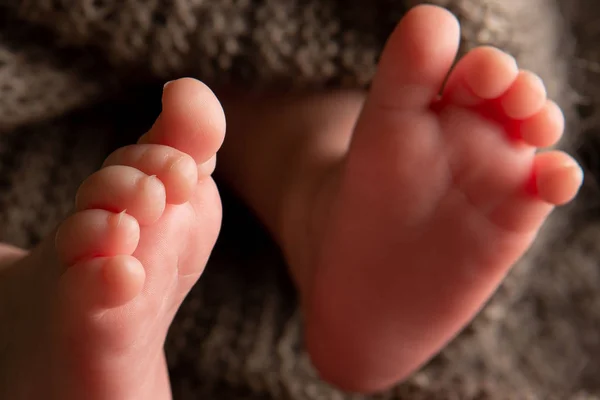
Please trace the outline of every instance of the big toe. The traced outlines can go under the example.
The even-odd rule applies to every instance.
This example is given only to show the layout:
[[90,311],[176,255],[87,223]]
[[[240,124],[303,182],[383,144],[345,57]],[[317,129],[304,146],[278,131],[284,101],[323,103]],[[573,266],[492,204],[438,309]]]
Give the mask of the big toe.
[[[166,145],[188,154],[193,158],[200,167],[213,164],[215,154],[223,143],[225,132],[225,116],[220,103],[212,91],[204,84],[196,79],[188,78],[182,78],[164,85],[162,101],[162,111],[156,122],[149,132],[141,138],[140,142]],[[200,168],[199,172],[205,172],[206,168]]]
[[[397,133],[431,129],[433,121],[423,119],[429,114],[431,104],[437,100],[444,82],[457,54],[460,36],[460,31],[457,19],[445,9],[436,6],[422,5],[414,8],[404,17],[390,37],[383,51],[369,94],[354,131],[352,148],[361,153],[360,158],[367,159],[380,158],[382,149],[398,147],[390,143],[397,140]],[[404,139],[415,142],[403,147],[414,154],[414,149],[425,146],[423,142],[428,140],[427,135],[411,136],[402,135]],[[410,157],[410,154],[400,154],[397,158]],[[372,149],[375,154],[367,156],[368,149]],[[371,135],[374,130],[379,135]],[[415,121],[415,117],[419,118],[420,122]]]
[[382,54],[377,74],[373,82],[370,97],[373,102],[383,105],[387,108],[399,109],[412,108],[427,108],[437,97],[457,54],[460,35],[458,20],[448,11],[440,7],[428,5],[422,5],[414,8],[407,13],[390,37]]

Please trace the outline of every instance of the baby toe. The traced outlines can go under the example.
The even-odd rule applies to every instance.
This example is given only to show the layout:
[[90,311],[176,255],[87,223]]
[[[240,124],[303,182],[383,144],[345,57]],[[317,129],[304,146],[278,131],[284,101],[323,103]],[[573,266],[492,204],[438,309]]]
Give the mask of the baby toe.
[[101,209],[113,212],[119,212],[126,210],[128,214],[137,219],[139,224],[146,225],[156,222],[161,216],[165,208],[166,202],[165,188],[159,179],[154,175],[148,175],[135,168],[127,166],[109,166],[98,171],[85,180],[79,188],[76,199],[77,210],[96,209]]
[[194,159],[189,155],[169,146],[150,144],[142,144],[123,147],[115,151],[106,160],[103,166],[120,165],[126,165],[137,169],[147,175],[157,177],[165,187],[166,195],[166,202],[170,204],[182,204],[189,200],[192,195],[198,181],[199,168]]
[[534,160],[530,179],[524,183],[508,196],[494,209],[488,215],[491,221],[503,228],[514,232],[529,233],[536,232],[555,206],[567,203],[575,197],[582,183],[583,175],[581,168],[571,157],[562,152],[554,151],[536,155]]
[[65,265],[71,266],[80,261],[97,257],[106,257],[133,253],[137,247],[140,234],[140,230],[137,220],[131,216],[124,213],[114,213],[104,210],[92,209],[77,212],[64,221],[56,233],[55,244],[58,256]]
[[542,153],[537,155],[534,162],[534,173],[538,196],[546,202],[555,205],[562,205],[571,201],[576,195],[583,181],[583,172],[581,168],[574,159],[562,152],[556,151]]

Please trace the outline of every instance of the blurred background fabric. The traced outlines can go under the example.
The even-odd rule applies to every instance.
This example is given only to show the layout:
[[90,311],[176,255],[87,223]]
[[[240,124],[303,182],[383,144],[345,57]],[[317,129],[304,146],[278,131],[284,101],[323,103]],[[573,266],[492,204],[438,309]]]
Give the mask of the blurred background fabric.
[[[78,184],[101,164],[103,158],[117,146],[134,142],[160,112],[160,93],[164,80],[191,75],[214,87],[229,84],[253,90],[285,87],[291,90],[316,90],[337,87],[367,87],[382,47],[395,24],[409,7],[424,2],[411,0],[0,0],[0,241],[31,248],[70,211]],[[563,107],[568,119],[567,135],[559,146],[579,158],[586,170],[586,181],[576,202],[555,212],[531,250],[514,269],[483,311],[443,352],[403,384],[376,399],[558,399],[600,399],[600,50],[600,3],[595,0],[435,0],[455,13],[462,23],[463,52],[479,44],[491,44],[513,53],[523,67],[540,74],[547,82],[549,95]],[[294,291],[277,248],[259,224],[225,187],[221,187],[225,204],[224,228],[207,270],[182,307],[172,327],[166,346],[175,399],[361,399],[366,397],[344,395],[318,379],[302,347],[302,320],[298,311]]]

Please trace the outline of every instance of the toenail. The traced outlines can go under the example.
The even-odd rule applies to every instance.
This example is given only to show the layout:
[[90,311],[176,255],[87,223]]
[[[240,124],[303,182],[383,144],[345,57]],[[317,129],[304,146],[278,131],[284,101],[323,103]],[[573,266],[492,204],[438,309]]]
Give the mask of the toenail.
[[516,58],[510,54],[503,51],[499,51],[499,52],[501,56],[505,61],[513,70],[518,71],[518,64]]
[[108,221],[109,225],[115,228],[119,227],[125,214],[127,210],[126,209],[121,212],[117,214],[110,214],[108,217]]
[[164,84],[163,89],[164,90],[168,86],[173,83],[172,79],[171,81],[168,81]]
[[163,183],[158,179],[157,175],[151,175],[145,177],[140,180],[141,185],[139,186],[146,187],[151,187],[157,182],[161,184]]
[[216,154],[212,157],[206,162],[198,165],[198,175],[201,176],[210,176],[214,172],[216,165]]
[[175,167],[181,163],[184,158],[185,160],[185,156],[181,156],[174,161],[173,161],[169,167],[169,172],[173,171]]
[[566,162],[562,167],[566,172],[567,170],[569,174],[575,177],[577,181],[582,182],[584,177],[584,174],[582,168],[578,165],[574,163],[570,162]]
[[149,133],[145,133],[138,139],[137,143],[140,144],[148,144],[150,142]]

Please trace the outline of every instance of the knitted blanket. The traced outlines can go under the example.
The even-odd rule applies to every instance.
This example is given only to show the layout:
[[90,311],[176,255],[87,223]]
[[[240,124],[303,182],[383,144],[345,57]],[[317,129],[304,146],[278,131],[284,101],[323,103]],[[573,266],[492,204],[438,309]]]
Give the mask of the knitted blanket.
[[[251,89],[273,85],[315,89],[369,85],[383,42],[404,11],[419,0],[145,0],[2,0],[0,4],[0,241],[31,248],[70,210],[78,183],[97,168],[111,149],[134,141],[159,113],[162,82],[183,75],[198,77],[210,85],[233,84]],[[388,399],[591,399],[600,396],[600,212],[598,191],[600,138],[600,32],[595,27],[600,19],[600,7],[595,0],[436,0],[456,13],[463,25],[463,51],[479,44],[493,44],[514,53],[522,66],[540,74],[545,79],[551,96],[565,108],[570,126],[561,147],[580,158],[588,174],[577,202],[554,213],[536,242],[482,312],[439,356],[397,388],[375,398]],[[302,320],[298,311],[294,291],[277,248],[246,209],[222,187],[225,207],[223,231],[207,270],[182,307],[171,330],[166,346],[175,399],[359,399],[363,397],[344,395],[319,380],[302,348]]]

